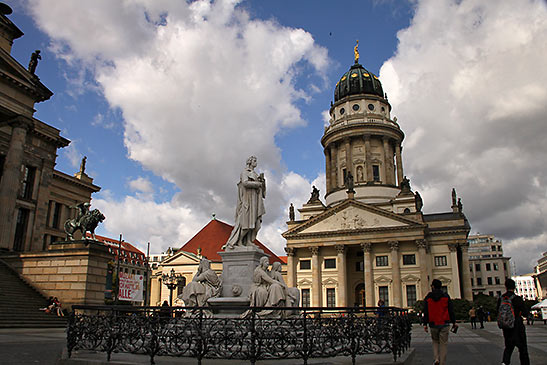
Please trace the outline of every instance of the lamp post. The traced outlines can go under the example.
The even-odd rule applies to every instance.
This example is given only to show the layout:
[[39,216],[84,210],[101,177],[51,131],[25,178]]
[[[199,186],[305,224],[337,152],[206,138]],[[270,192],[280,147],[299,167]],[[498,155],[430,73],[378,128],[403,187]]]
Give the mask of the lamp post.
[[184,279],[184,277],[180,274],[175,274],[175,272],[174,268],[172,268],[169,275],[167,274],[162,274],[162,282],[167,286],[170,291],[170,306],[172,306],[172,298],[173,290],[183,283]]

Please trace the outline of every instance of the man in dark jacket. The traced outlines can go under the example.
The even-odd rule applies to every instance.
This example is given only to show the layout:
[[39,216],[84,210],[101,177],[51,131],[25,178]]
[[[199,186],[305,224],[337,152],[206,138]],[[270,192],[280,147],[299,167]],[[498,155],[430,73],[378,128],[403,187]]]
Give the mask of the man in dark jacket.
[[452,302],[448,294],[442,291],[442,284],[440,280],[434,279],[431,286],[432,291],[428,293],[424,300],[424,315],[423,320],[424,330],[428,332],[428,325],[431,330],[431,335],[433,346],[434,364],[438,365],[442,365],[446,364],[447,348],[449,329],[449,324],[452,323],[452,331],[456,333],[458,326],[455,322],[455,315]]
[[514,293],[515,287],[515,281],[511,279],[507,279],[505,282],[505,287],[507,291],[499,298],[497,303],[498,313],[502,298],[508,299],[512,302],[513,311],[515,319],[514,324],[514,328],[504,328],[502,329],[505,342],[505,349],[504,349],[502,362],[507,365],[510,364],[511,356],[515,347],[519,349],[520,364],[525,365],[529,365],[530,363],[527,347],[527,342],[524,323],[521,316],[529,314],[522,298]]

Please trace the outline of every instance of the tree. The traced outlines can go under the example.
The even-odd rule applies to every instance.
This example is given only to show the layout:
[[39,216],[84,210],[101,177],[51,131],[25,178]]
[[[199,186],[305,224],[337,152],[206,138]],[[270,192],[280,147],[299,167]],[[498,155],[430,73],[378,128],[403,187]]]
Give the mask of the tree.
[[492,319],[497,317],[497,298],[490,296],[482,294],[477,294],[474,299],[474,304],[476,308],[478,308],[482,306],[484,311],[486,315],[490,315],[491,320]]
[[469,301],[464,299],[452,299],[455,315],[457,320],[463,321],[468,319],[468,314],[473,304]]

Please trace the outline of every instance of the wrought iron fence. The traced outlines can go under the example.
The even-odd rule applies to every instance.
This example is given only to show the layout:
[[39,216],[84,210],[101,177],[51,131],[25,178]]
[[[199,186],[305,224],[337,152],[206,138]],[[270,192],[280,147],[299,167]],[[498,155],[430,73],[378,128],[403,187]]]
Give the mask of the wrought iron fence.
[[[211,316],[210,308],[152,307],[88,306],[74,306],[69,321],[67,335],[67,346],[69,357],[73,351],[82,349],[105,352],[109,362],[112,352],[119,352],[149,355],[152,365],[156,356],[194,357],[200,365],[202,359],[236,359],[249,361],[253,365],[257,360],[276,359],[302,359],[304,364],[311,358],[351,356],[354,365],[356,356],[373,353],[392,353],[394,361],[410,346],[411,326],[407,311],[392,307],[376,308],[369,307],[331,308],[319,307],[307,308],[253,307],[245,318],[233,315],[229,317]],[[263,310],[277,310],[280,318],[268,318],[261,315]]]

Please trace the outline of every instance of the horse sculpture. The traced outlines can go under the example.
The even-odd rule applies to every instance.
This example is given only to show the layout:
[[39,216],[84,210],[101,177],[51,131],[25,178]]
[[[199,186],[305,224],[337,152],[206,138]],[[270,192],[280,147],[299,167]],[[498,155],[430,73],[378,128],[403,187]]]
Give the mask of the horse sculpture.
[[98,209],[94,209],[80,218],[79,220],[75,219],[70,219],[66,221],[64,225],[64,229],[67,235],[70,240],[74,240],[73,234],[78,230],[82,233],[82,237],[85,239],[86,232],[90,232],[94,241],[96,238],[94,231],[98,225],[100,223],[104,221],[105,217]]

